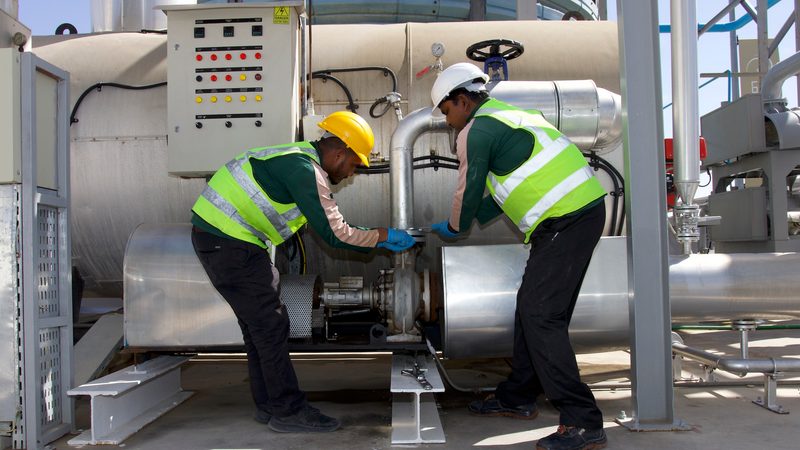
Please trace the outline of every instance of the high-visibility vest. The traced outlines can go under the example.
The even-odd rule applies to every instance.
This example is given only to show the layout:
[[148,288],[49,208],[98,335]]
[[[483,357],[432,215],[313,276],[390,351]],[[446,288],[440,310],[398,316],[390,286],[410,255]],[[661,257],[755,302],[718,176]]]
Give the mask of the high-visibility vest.
[[252,159],[267,160],[289,154],[298,153],[306,154],[319,165],[319,157],[313,146],[308,142],[298,142],[291,144],[251,149],[233,159],[215,173],[193,207],[193,212],[228,236],[266,248],[271,244],[277,246],[292,236],[307,220],[295,203],[280,203],[271,198],[261,187],[254,178],[251,163]]
[[475,117],[490,117],[503,123],[512,128],[525,130],[534,137],[534,145],[530,157],[509,174],[499,175],[489,172],[486,182],[491,195],[504,212],[519,228],[525,235],[525,242],[529,241],[531,234],[543,220],[553,217],[559,217],[574,212],[605,195],[604,189],[578,148],[551,124],[547,122],[539,111],[532,110],[526,111],[494,99],[490,99],[476,111]]

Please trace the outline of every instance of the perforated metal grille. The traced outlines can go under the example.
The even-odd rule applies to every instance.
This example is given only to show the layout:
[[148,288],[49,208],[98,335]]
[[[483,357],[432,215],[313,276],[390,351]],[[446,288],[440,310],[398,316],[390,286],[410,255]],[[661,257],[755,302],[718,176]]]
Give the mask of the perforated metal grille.
[[316,276],[299,276],[283,275],[281,278],[281,299],[285,306],[289,315],[290,323],[290,338],[306,338],[312,336],[312,309],[315,281],[316,283]]
[[61,389],[61,356],[60,329],[55,327],[39,329],[39,362],[41,394],[40,413],[40,424],[44,426],[52,424],[60,424],[62,420],[61,413]]
[[58,251],[59,247],[58,234],[58,212],[56,208],[44,206],[38,206],[38,235],[37,246],[38,261],[37,292],[39,312],[39,317],[56,317],[60,315],[59,306],[59,280]]

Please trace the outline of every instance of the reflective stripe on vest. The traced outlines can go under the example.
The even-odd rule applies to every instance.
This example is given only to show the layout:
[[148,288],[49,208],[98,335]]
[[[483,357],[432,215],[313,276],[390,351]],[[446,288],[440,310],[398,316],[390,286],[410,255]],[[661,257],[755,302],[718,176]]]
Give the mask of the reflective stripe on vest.
[[487,175],[487,187],[497,203],[526,236],[526,240],[541,221],[551,217],[556,217],[573,212],[605,194],[604,190],[581,153],[566,137],[550,124],[538,112],[527,112],[490,98],[476,113],[474,117],[485,116],[491,117],[513,128],[525,130],[534,137],[534,145],[530,157],[511,173],[500,177],[491,172]]
[[271,199],[261,188],[253,176],[252,171],[251,159],[265,160],[292,153],[305,153],[319,164],[319,159],[315,149],[307,141],[288,145],[261,148],[250,150],[238,156],[229,162],[214,175],[194,206],[193,211],[210,224],[232,237],[259,245],[265,248],[270,243],[278,245],[290,237],[307,221],[295,204],[282,204]]

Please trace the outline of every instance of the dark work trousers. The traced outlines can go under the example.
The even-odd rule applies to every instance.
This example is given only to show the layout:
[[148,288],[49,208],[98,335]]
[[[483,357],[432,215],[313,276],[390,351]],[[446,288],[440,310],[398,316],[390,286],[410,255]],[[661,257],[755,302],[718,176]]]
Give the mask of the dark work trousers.
[[504,404],[511,406],[535,403],[537,396],[543,393],[560,414],[560,424],[588,429],[602,428],[602,413],[597,407],[592,391],[581,381],[575,355],[568,336],[568,328],[584,276],[594,249],[603,231],[605,219],[605,205],[602,201],[597,205],[571,216],[548,219],[539,224],[531,237],[532,248],[517,296],[515,319],[512,371],[508,379],[498,386],[496,396]]
[[247,355],[251,393],[258,409],[280,417],[295,413],[306,404],[306,396],[299,388],[297,378],[290,359],[288,346],[289,320],[285,307],[281,305],[279,297],[279,277],[266,251],[258,246],[242,241],[223,238],[213,234],[193,229],[192,238],[194,249],[213,285],[233,309],[241,329]]

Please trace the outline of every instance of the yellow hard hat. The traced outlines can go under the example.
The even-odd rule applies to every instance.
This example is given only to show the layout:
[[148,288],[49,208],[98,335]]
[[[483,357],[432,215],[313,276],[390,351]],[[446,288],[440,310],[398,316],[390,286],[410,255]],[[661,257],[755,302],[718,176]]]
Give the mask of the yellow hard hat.
[[368,123],[361,117],[349,111],[336,111],[324,118],[317,126],[331,133],[340,139],[359,156],[364,166],[369,167],[369,156],[374,145],[374,135],[372,130]]

